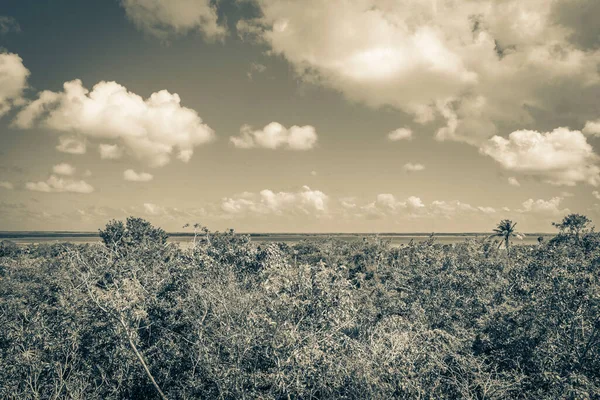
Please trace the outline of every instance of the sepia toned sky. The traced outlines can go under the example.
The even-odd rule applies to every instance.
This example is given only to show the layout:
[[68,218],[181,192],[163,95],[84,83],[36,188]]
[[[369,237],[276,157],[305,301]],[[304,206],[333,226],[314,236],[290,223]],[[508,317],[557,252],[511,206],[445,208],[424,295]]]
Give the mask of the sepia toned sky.
[[109,220],[136,214],[170,231],[180,231],[183,224],[199,222],[211,229],[260,232],[487,232],[502,218],[513,218],[522,232],[553,232],[550,224],[572,211],[585,214],[600,222],[600,2],[595,0],[46,0],[3,0],[0,4],[0,230],[97,230]]

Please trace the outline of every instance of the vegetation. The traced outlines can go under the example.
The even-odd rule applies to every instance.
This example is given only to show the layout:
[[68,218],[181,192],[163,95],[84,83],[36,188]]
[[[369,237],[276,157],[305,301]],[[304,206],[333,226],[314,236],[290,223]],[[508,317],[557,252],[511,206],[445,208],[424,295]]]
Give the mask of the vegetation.
[[503,219],[497,226],[493,231],[494,233],[489,237],[498,237],[502,239],[498,247],[499,247],[504,243],[507,253],[510,249],[510,242],[513,237],[521,238],[523,236],[515,231],[516,222],[507,219]]
[[[512,246],[510,259],[490,240],[470,239],[454,245],[441,245],[432,237],[424,242],[395,247],[375,236],[356,243],[333,239],[289,245],[278,243],[258,246],[236,232],[210,232],[197,224],[193,248],[184,250],[168,242],[165,232],[140,219],[130,218],[124,223],[112,220],[101,233],[102,245],[67,244],[23,247],[2,243],[0,253],[0,398],[5,399],[374,399],[400,398],[531,399],[600,399],[600,241],[588,222],[570,230],[572,218],[561,221],[559,238],[529,246]],[[514,232],[514,222],[497,227],[505,247]]]

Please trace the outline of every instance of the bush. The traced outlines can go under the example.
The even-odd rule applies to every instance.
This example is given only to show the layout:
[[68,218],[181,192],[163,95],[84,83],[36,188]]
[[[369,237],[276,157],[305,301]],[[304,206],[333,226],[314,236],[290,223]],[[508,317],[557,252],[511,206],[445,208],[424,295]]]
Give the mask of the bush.
[[194,247],[185,251],[167,242],[166,234],[146,221],[130,218],[124,223],[112,220],[101,233],[104,245],[56,246],[53,251],[11,252],[4,258],[0,285],[0,398],[143,399],[161,398],[336,399],[437,398],[497,399],[514,398],[545,399],[563,398],[578,399],[600,398],[600,242],[594,232],[581,233],[577,241],[565,231],[564,238],[532,246],[513,246],[509,257],[485,240],[469,240],[453,245],[439,245],[433,237],[424,242],[395,247],[376,237],[347,242],[334,239],[301,242],[293,245],[252,243],[249,236],[205,231]]

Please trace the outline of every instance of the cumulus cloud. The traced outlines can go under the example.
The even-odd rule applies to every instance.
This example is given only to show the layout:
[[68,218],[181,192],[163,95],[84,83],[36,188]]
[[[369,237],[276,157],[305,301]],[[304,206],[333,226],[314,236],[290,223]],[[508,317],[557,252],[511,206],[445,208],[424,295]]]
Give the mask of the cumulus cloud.
[[593,191],[592,194],[597,200],[600,200],[600,192],[596,191]]
[[71,154],[81,155],[86,153],[86,144],[84,140],[80,138],[76,137],[66,136],[59,136],[59,144],[55,147],[58,151]]
[[518,212],[523,213],[529,213],[550,216],[557,216],[569,213],[571,211],[567,208],[561,209],[560,205],[563,199],[560,197],[554,197],[549,200],[537,199],[538,200],[530,199],[522,203],[522,208],[517,210]]
[[600,118],[599,120],[593,121],[587,121],[585,126],[583,130],[583,133],[593,136],[600,136]]
[[208,214],[204,208],[182,209],[164,206],[150,202],[145,202],[141,208],[137,207],[132,207],[129,213],[141,213],[151,217],[157,217],[162,219],[181,222],[186,221],[193,220],[197,218],[205,218]]
[[403,166],[403,170],[407,172],[414,172],[423,171],[425,168],[425,166],[421,164],[415,163],[411,163],[409,162]]
[[[491,208],[487,207],[474,207],[471,205],[457,200],[451,201],[443,201],[437,200],[432,202],[429,208],[431,214],[447,218],[451,218],[456,216],[457,214],[466,213],[472,213],[483,212],[488,215]],[[486,210],[487,212],[482,211]]]
[[405,128],[400,128],[388,133],[387,138],[391,141],[408,140],[412,139],[412,137],[413,133],[411,129]]
[[216,7],[212,5],[210,0],[121,0],[121,4],[130,20],[141,30],[164,40],[174,35],[182,35],[194,31],[202,32],[205,37],[210,40],[221,39],[226,35],[226,28],[218,23],[218,17]]
[[507,139],[496,135],[481,146],[480,151],[496,160],[505,170],[520,172],[541,177],[544,181],[557,185],[574,185],[580,182],[584,182],[594,186],[600,185],[600,169],[597,164],[599,157],[594,152],[592,147],[580,131],[572,131],[567,128],[558,128],[551,132],[540,133],[536,131],[522,130],[511,133]]
[[230,138],[231,143],[238,148],[247,149],[260,147],[270,149],[285,148],[289,150],[309,150],[315,147],[317,140],[317,135],[314,127],[309,125],[305,126],[293,126],[289,129],[276,122],[272,122],[260,130],[253,130],[251,126],[245,125],[241,127],[239,136]]
[[22,58],[17,54],[2,52],[0,48],[0,117],[7,113],[14,105],[21,105],[24,101],[22,96],[24,90],[27,86],[27,79],[31,72],[24,66]]
[[275,192],[267,189],[263,190],[258,193],[245,192],[233,197],[223,199],[221,203],[221,210],[227,214],[234,215],[274,215],[278,216],[289,215],[325,215],[328,210],[328,205],[329,197],[324,193],[318,190],[313,190],[307,186],[303,186],[301,190],[294,192]]
[[517,187],[521,186],[519,181],[514,177],[509,177],[508,180],[509,185]]
[[74,180],[62,178],[52,175],[45,181],[33,182],[27,182],[25,186],[27,190],[45,192],[49,193],[68,192],[88,194],[93,192],[94,188],[89,184],[82,180]]
[[7,189],[5,190],[10,190],[14,189],[14,185],[10,182],[4,181],[0,181],[0,188]]
[[100,82],[90,91],[83,86],[80,79],[65,83],[63,92],[44,91],[40,93],[38,98],[17,114],[13,124],[22,129],[30,128],[36,125],[54,130],[73,134],[78,133],[90,139],[115,141],[131,155],[156,167],[169,163],[174,153],[181,161],[186,162],[191,158],[195,147],[205,144],[214,138],[214,131],[205,124],[194,110],[181,106],[180,97],[165,90],[154,93],[146,100],[115,82]]
[[53,172],[58,175],[65,175],[69,176],[74,174],[76,169],[71,165],[67,163],[61,163],[54,166],[53,167]]
[[397,199],[393,194],[379,194],[374,201],[363,205],[357,204],[356,199],[340,199],[340,204],[344,213],[347,216],[371,219],[394,218],[407,219],[419,218],[440,219],[438,218],[450,219],[468,216],[477,216],[486,217],[498,213],[495,208],[487,206],[480,206],[476,207],[469,204],[456,200],[451,201],[439,200],[435,200],[428,204],[424,203],[418,196],[411,196],[405,199]]
[[135,171],[131,169],[126,169],[128,170],[125,170],[123,175],[125,180],[135,182],[148,182],[152,180],[153,179],[153,175],[144,172],[138,173]]
[[[411,196],[404,200],[399,200],[392,194],[385,193],[383,194],[379,194],[374,201],[358,208],[358,214],[366,216],[368,218],[381,218],[387,216],[396,215],[405,212],[415,212],[425,208],[425,206],[420,198],[415,196]],[[356,209],[356,205],[352,202],[346,202],[346,208]]]
[[118,146],[119,145],[113,144],[100,144],[99,146],[99,150],[101,159],[118,159],[122,157],[123,155],[123,149]]
[[531,122],[533,109],[553,113],[564,100],[563,88],[571,88],[574,94],[598,82],[597,64],[600,59],[600,53],[593,49],[583,49],[571,41],[576,26],[565,26],[555,18],[555,6],[558,2],[568,8],[578,7],[572,0],[504,0],[391,1],[387,0],[311,0],[307,3],[293,0],[256,0],[262,12],[261,18],[238,22],[238,31],[245,36],[251,36],[266,43],[273,53],[284,57],[304,80],[340,91],[350,99],[375,107],[390,106],[412,114],[417,122],[424,123],[438,118],[445,125],[435,135],[442,140],[459,140],[477,144],[497,133],[497,124],[508,121],[516,123]]

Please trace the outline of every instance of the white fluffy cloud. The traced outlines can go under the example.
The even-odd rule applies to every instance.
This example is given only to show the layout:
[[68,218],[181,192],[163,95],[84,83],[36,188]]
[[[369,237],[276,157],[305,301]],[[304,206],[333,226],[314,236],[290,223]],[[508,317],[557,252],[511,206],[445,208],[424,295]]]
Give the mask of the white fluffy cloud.
[[571,211],[567,208],[561,210],[560,206],[563,199],[560,197],[555,197],[549,200],[537,199],[538,200],[530,199],[522,203],[522,208],[516,211],[523,213],[528,213],[540,215],[553,216],[557,216],[569,213]]
[[86,153],[86,144],[84,140],[80,138],[76,137],[66,136],[59,136],[59,144],[55,147],[58,151],[71,154],[81,155]]
[[[419,197],[411,196],[404,200],[398,200],[393,194],[377,194],[376,200],[358,208],[358,215],[363,215],[369,218],[380,218],[406,212],[411,213],[417,212],[425,208],[425,206]],[[343,201],[341,206],[352,209],[356,209],[356,205],[352,202]]]
[[213,130],[205,124],[194,110],[181,106],[180,97],[165,90],[154,93],[146,100],[115,82],[100,82],[89,92],[79,79],[64,84],[64,92],[45,91],[40,93],[39,97],[20,112],[14,121],[15,126],[25,129],[37,125],[57,131],[83,135],[90,139],[108,140],[115,141],[133,156],[153,166],[162,166],[169,163],[174,153],[181,161],[186,162],[192,157],[194,148],[212,140],[214,136]]
[[329,197],[324,193],[318,190],[312,190],[308,186],[304,186],[301,190],[294,192],[276,192],[266,189],[256,193],[246,192],[230,198],[224,198],[221,203],[221,208],[226,214],[235,215],[247,215],[251,214],[258,215],[323,215],[327,213]]
[[1,52],[0,48],[0,117],[7,113],[14,105],[20,105],[23,101],[23,91],[27,86],[27,79],[31,72],[23,65],[23,59],[16,54]]
[[567,128],[558,128],[551,132],[542,133],[535,131],[522,130],[511,133],[507,139],[496,135],[483,144],[480,148],[481,152],[493,158],[507,170],[520,172],[541,177],[544,181],[558,185],[574,185],[580,182],[585,182],[594,186],[600,185],[600,168],[597,164],[600,159],[594,152],[592,147],[587,141],[585,136],[580,131],[572,131]]
[[593,191],[592,194],[597,200],[600,200],[600,192],[596,191]]
[[123,155],[123,149],[118,146],[119,145],[113,144],[100,144],[99,146],[99,150],[101,159],[118,159],[122,157]]
[[52,175],[45,181],[33,182],[27,182],[25,186],[27,190],[45,192],[68,192],[89,194],[93,192],[94,188],[86,182],[82,180],[74,180],[62,178]]
[[153,179],[153,175],[148,173],[143,172],[139,173],[131,169],[127,169],[129,170],[125,170],[123,175],[125,180],[135,182],[148,182],[152,180]]
[[583,131],[586,134],[594,136],[600,136],[600,118],[599,120],[593,121],[587,121]]
[[357,204],[354,199],[340,199],[340,204],[345,215],[352,217],[363,217],[369,219],[394,218],[426,218],[433,219],[440,218],[449,219],[458,218],[464,216],[480,216],[486,218],[497,213],[495,208],[487,206],[482,206],[476,207],[466,203],[456,200],[452,201],[436,200],[428,204],[422,201],[419,197],[411,196],[403,200],[397,199],[393,194],[379,194],[374,201],[363,205]]
[[10,182],[4,181],[0,181],[0,188],[1,188],[5,189],[10,190],[14,189],[14,185]]
[[340,91],[352,100],[362,102],[374,107],[391,106],[412,114],[418,123],[440,118],[446,126],[437,132],[437,139],[461,140],[476,144],[496,134],[498,122],[524,123],[532,120],[532,109],[553,112],[565,97],[560,88],[569,87],[574,92],[598,83],[597,65],[600,58],[600,52],[594,49],[583,49],[571,42],[574,27],[561,25],[556,19],[555,6],[578,7],[573,0],[456,0],[434,1],[413,0],[401,1],[377,0],[256,0],[263,14],[258,19],[241,21],[237,30],[244,35],[254,35],[271,47],[272,52],[288,60],[302,79]]
[[407,172],[416,172],[423,171],[425,168],[425,166],[421,164],[409,162],[403,166],[403,170]]
[[58,175],[65,175],[69,176],[74,174],[76,169],[71,165],[67,163],[61,163],[54,166],[53,167],[53,172]]
[[447,218],[454,218],[457,214],[468,213],[474,213],[481,212],[485,214],[490,214],[493,209],[490,207],[474,207],[469,204],[457,200],[451,201],[441,201],[437,200],[432,202],[429,208],[430,213],[436,216],[441,216]]
[[309,125],[305,126],[293,126],[288,129],[282,125],[276,122],[272,122],[260,130],[253,130],[251,126],[245,125],[241,127],[239,136],[230,138],[231,143],[236,147],[246,149],[259,147],[270,149],[285,148],[291,150],[310,150],[316,145],[317,139],[315,128]]
[[400,128],[388,133],[387,137],[390,141],[409,140],[412,138],[413,133],[411,129],[405,128]]
[[218,24],[217,8],[211,4],[210,0],[120,0],[129,19],[140,29],[161,39],[166,39],[172,35],[185,34],[192,31],[201,31],[207,39],[218,39],[226,36],[226,30],[224,26]]

